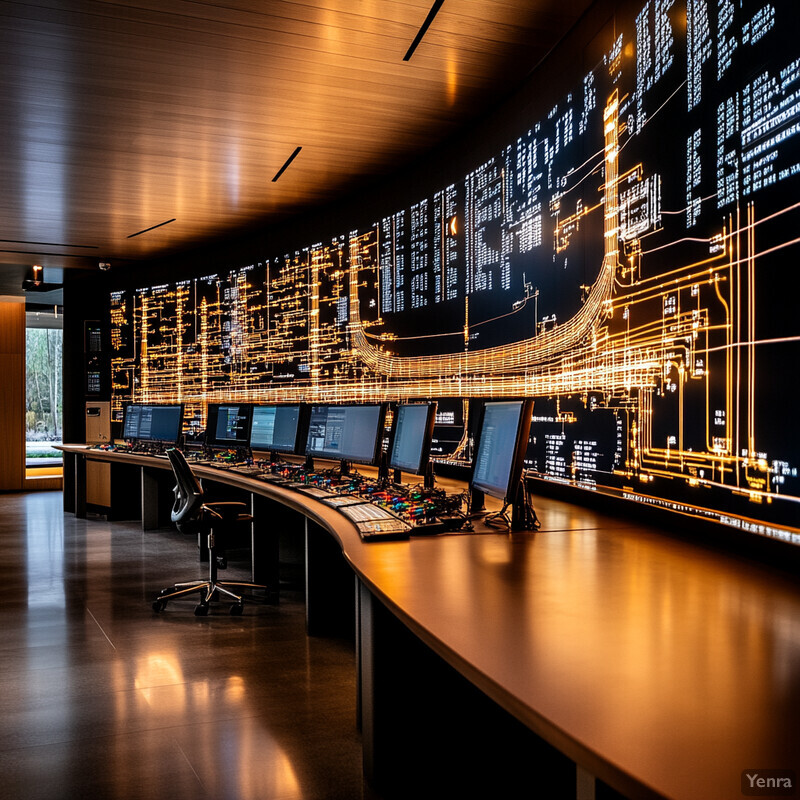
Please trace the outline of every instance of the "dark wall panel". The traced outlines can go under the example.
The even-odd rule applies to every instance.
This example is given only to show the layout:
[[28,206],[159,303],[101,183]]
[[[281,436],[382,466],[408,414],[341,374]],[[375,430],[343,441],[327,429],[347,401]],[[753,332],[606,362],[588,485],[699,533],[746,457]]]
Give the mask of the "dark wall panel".
[[129,400],[184,400],[198,426],[208,402],[233,397],[243,400],[350,400],[529,396],[536,399],[527,467],[543,480],[599,491],[800,543],[797,524],[800,424],[792,409],[800,344],[792,291],[800,217],[800,49],[794,36],[800,11],[794,1],[640,0],[596,4],[556,51],[494,115],[432,155],[416,171],[375,187],[349,204],[302,219],[294,225],[145,269],[129,286],[115,286],[109,305],[114,408]]

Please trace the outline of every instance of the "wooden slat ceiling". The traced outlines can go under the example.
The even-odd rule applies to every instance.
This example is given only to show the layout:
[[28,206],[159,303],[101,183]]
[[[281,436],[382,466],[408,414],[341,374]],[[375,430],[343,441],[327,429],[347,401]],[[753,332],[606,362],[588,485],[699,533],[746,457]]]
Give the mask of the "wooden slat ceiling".
[[[438,143],[487,108],[530,71],[591,2],[586,0],[445,0],[410,61],[402,59],[431,9],[432,0],[221,0],[207,3],[194,0],[47,0],[0,2],[0,294],[17,291],[19,276],[34,262],[49,268],[95,268],[100,260],[122,267],[128,261],[162,255],[232,231],[267,224],[346,195],[367,178],[384,175]],[[271,179],[298,146],[302,151],[276,183]]]

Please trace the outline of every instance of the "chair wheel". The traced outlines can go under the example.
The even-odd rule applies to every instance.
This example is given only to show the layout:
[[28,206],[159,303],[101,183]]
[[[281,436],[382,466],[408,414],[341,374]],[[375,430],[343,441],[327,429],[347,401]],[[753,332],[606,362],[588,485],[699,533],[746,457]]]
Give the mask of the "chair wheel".
[[208,614],[209,608],[208,604],[204,603],[199,603],[195,608],[194,612],[195,616],[207,616]]
[[152,608],[154,612],[158,613],[162,611],[166,606],[167,602],[159,599],[156,599],[152,604]]
[[243,602],[238,602],[240,603],[235,603],[231,605],[230,610],[230,614],[234,616],[238,616],[242,615],[243,611]]

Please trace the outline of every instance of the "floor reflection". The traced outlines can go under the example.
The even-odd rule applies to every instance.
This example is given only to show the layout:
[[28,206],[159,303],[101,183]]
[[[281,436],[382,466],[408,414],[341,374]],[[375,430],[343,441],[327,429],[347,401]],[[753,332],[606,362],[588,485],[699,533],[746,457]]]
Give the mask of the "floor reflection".
[[[307,639],[302,595],[287,593],[280,606],[249,607],[239,619],[224,613],[195,618],[192,603],[175,602],[160,616],[151,611],[152,596],[178,574],[203,573],[192,540],[167,529],[144,534],[138,524],[76,519],[63,513],[60,492],[0,496],[0,528],[15,600],[0,607],[0,663],[5,681],[0,706],[6,725],[0,731],[0,796],[41,800],[90,796],[122,800],[153,797],[273,800],[377,798],[363,786],[360,739],[355,724],[355,676],[352,642]],[[232,563],[229,574],[248,573],[249,563]]]
[[41,515],[36,500],[31,500],[26,504],[33,513],[26,514],[25,538],[28,599],[28,608],[50,608],[63,611],[65,604],[64,577],[64,539],[63,516],[59,513]]

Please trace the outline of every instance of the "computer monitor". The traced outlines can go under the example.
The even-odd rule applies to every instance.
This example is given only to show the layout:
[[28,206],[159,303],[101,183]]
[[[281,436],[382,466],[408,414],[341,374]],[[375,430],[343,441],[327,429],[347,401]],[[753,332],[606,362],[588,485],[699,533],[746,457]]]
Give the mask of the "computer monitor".
[[437,406],[436,401],[426,403],[399,404],[395,411],[392,441],[390,446],[388,462],[389,469],[395,471],[395,480],[399,481],[399,474],[403,471],[419,475],[426,475],[430,464],[429,457]]
[[313,405],[311,409],[306,447],[306,456],[341,460],[344,470],[349,462],[376,464],[382,447],[383,429],[387,404],[375,404],[371,405]]
[[123,438],[127,440],[146,441],[177,443],[181,433],[183,417],[183,404],[160,405],[156,404],[130,404],[125,407],[123,423]]
[[141,404],[129,404],[124,407],[123,412],[122,438],[126,440],[133,440],[138,438],[139,424],[141,416]]
[[469,400],[460,398],[442,398],[437,401],[436,419],[432,435],[431,454],[435,459],[447,459],[458,453],[466,438],[465,433],[465,421],[468,415]]
[[225,403],[223,404],[209,404],[206,428],[206,445],[221,447],[247,447],[248,443],[252,408],[251,404],[241,403]]
[[301,404],[287,405],[253,405],[249,442],[250,449],[274,453],[298,454],[303,452],[308,425],[308,407]]
[[533,406],[531,400],[487,401],[483,409],[473,463],[473,470],[470,483],[474,494],[475,490],[500,499],[509,504],[516,501],[522,475],[523,463],[529,435]]

